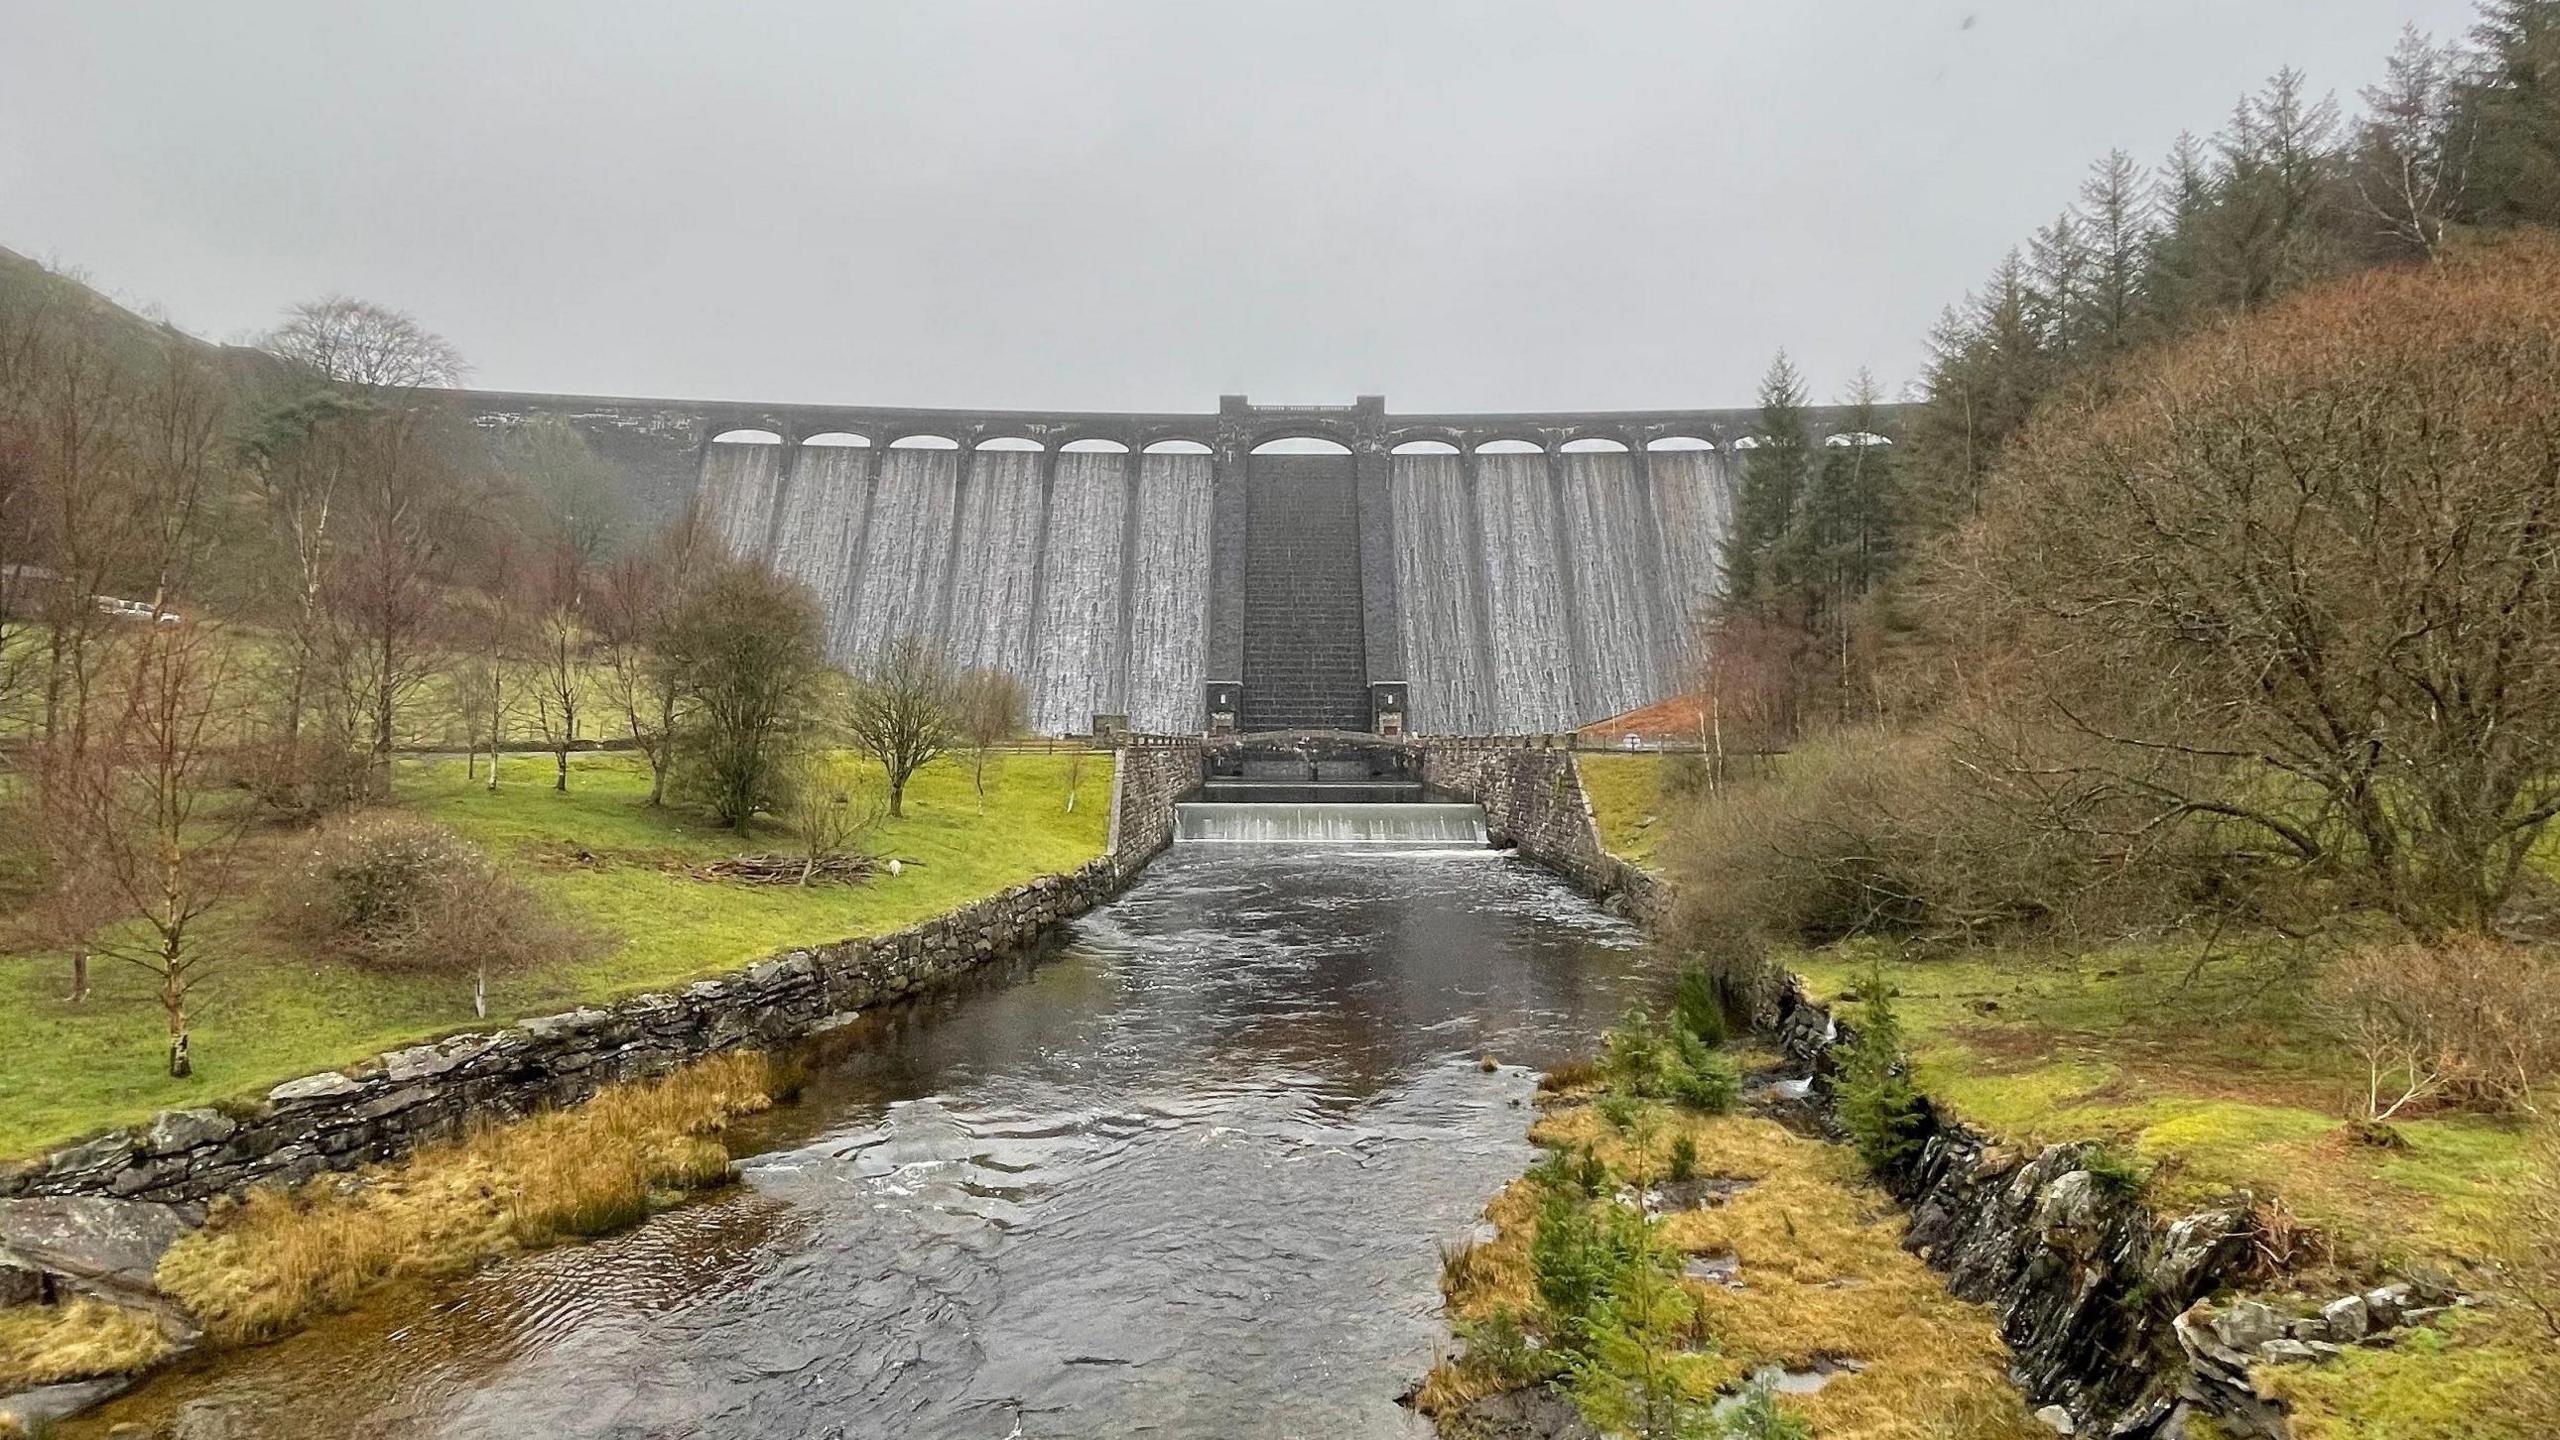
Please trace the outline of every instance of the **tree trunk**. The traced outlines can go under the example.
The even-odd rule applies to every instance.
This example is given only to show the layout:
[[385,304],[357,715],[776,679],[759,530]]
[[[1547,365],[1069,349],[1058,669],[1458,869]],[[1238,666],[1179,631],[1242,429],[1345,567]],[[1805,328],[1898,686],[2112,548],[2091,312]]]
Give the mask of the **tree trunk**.
[[89,971],[90,951],[84,946],[75,950],[72,958],[71,989],[67,998],[69,1002],[76,1004],[85,1002],[89,996],[90,988]]
[[476,1019],[486,1019],[487,1013],[486,968],[482,967],[475,970],[473,1004]]
[[168,1072],[171,1078],[189,1078],[192,1072],[188,1018],[186,1012],[184,983],[177,971],[164,972],[162,997],[169,1035]]
[[903,818],[903,799],[904,779],[893,779],[890,789],[888,814],[894,818]]
[[569,747],[565,741],[555,747],[556,772],[555,789],[556,793],[567,794],[569,787]]

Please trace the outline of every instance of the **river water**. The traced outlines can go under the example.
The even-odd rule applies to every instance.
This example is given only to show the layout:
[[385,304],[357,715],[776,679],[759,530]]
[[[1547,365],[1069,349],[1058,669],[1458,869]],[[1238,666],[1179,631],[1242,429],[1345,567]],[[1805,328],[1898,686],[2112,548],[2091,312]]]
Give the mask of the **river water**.
[[292,1339],[163,1378],[94,1421],[136,1420],[238,1440],[442,1437],[1402,1437],[1428,1433],[1393,1401],[1445,1342],[1437,1304],[1437,1245],[1471,1235],[1484,1200],[1523,1168],[1535,1070],[1582,1052],[1647,982],[1635,932],[1520,860],[1497,852],[1369,853],[1182,846],[1161,857],[1124,897],[1076,921],[1048,955],[865,1020],[802,1097],[747,1134],[743,1185],[601,1242],[512,1259],[450,1284],[395,1294]]

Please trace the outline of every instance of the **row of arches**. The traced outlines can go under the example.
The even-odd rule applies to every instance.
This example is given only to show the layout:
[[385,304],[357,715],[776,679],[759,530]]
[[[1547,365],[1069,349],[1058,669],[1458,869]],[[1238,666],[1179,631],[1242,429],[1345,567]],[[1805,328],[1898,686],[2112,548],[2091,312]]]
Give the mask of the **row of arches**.
[[[1305,436],[1275,438],[1253,447],[1252,454],[1351,454],[1350,447],[1331,439]],[[1526,439],[1504,438],[1478,442],[1471,447],[1476,454],[1545,454],[1548,447]],[[1711,451],[1720,447],[1699,436],[1663,436],[1645,442],[1643,448],[1650,452]],[[1630,447],[1619,440],[1581,437],[1555,447],[1558,453],[1629,453]],[[957,439],[939,434],[911,434],[892,440],[888,448],[954,450],[963,448]],[[712,444],[785,444],[781,434],[761,429],[733,429],[713,436]],[[1413,440],[1394,445],[1393,455],[1454,455],[1462,453],[1459,443],[1441,440]],[[1068,441],[1058,448],[1064,453],[1130,453],[1131,446],[1115,440],[1091,438]],[[848,432],[829,432],[808,437],[798,443],[810,447],[871,447],[871,438]],[[1145,445],[1144,454],[1210,454],[1211,446],[1195,440],[1167,439]],[[1041,442],[1022,437],[990,437],[972,447],[980,451],[1045,451]],[[1891,439],[1867,431],[1826,435],[1823,444],[1834,447],[1891,445]],[[1728,442],[1731,450],[1750,450],[1763,443],[1756,437],[1744,436]]]

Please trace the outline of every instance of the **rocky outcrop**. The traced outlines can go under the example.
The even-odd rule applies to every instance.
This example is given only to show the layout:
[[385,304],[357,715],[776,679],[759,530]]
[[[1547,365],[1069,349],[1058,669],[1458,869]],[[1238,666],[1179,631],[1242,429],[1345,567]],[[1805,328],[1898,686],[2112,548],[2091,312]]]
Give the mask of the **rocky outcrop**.
[[[458,1134],[475,1117],[506,1118],[585,1099],[605,1084],[658,1075],[713,1052],[787,1044],[870,1006],[908,996],[996,958],[1024,952],[1051,926],[1108,900],[1171,838],[1171,799],[1198,781],[1198,746],[1161,743],[1121,752],[1114,779],[1113,844],[1103,856],[1066,875],[1047,876],[894,934],[792,950],[722,977],[389,1052],[350,1067],[286,1081],[254,1100],[162,1113],[141,1127],[110,1132],[15,1166],[0,1166],[0,1197],[97,1196],[160,1202],[197,1202],[267,1183],[285,1184],[398,1156],[424,1140]],[[21,1283],[0,1259],[0,1293]]]
[[1659,917],[1668,894],[1660,878],[1607,852],[1603,845],[1571,750],[1559,740],[1552,746],[1533,740],[1425,740],[1424,779],[1429,788],[1473,800],[1483,808],[1493,840],[1567,879],[1586,894],[1640,922],[1650,924]]
[[201,1216],[178,1207],[141,1201],[84,1196],[57,1196],[0,1201],[0,1290],[15,1291],[18,1304],[85,1295],[121,1303],[148,1302],[158,1297],[155,1273],[162,1254]]

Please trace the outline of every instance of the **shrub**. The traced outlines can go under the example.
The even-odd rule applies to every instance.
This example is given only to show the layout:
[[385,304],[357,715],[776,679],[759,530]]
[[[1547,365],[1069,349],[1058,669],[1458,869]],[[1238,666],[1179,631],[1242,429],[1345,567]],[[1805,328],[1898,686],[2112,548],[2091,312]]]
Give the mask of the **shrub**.
[[1902,1031],[1883,972],[1871,971],[1858,988],[1859,1011],[1852,1039],[1845,1047],[1837,1089],[1839,1119],[1871,1170],[1894,1173],[1916,1159],[1927,1137],[1928,1107],[1903,1070]]
[[1682,968],[1678,977],[1675,1003],[1676,1016],[1681,1029],[1708,1046],[1722,1046],[1728,1039],[1725,999],[1713,973],[1703,965],[1693,964]]
[[2536,949],[2459,934],[2433,942],[2415,941],[2350,949],[2332,961],[2318,984],[2317,999],[2331,1026],[2366,1065],[2366,1085],[2354,1106],[2358,1118],[2376,1124],[2406,1109],[2439,1103],[2492,1112],[2532,1112],[2560,1069],[2560,966]]
[[1687,1028],[1664,1029],[1640,1009],[1631,1009],[1618,1027],[1605,1038],[1600,1068],[1613,1091],[1638,1098],[1673,1102],[1706,1113],[1721,1113],[1731,1108],[1741,1093],[1739,1071],[1730,1058],[1709,1047]]
[[1809,1422],[1802,1417],[1778,1408],[1772,1385],[1755,1380],[1744,1388],[1733,1407],[1722,1416],[1710,1434],[1714,1440],[1812,1440],[1814,1433]]
[[277,927],[321,951],[367,967],[429,971],[473,978],[475,1013],[486,1015],[486,984],[491,976],[574,955],[584,947],[584,938],[550,918],[537,895],[448,828],[394,810],[352,814],[323,824],[279,879],[271,905]]
[[1699,1157],[1696,1139],[1691,1135],[1684,1133],[1675,1137],[1670,1147],[1667,1168],[1667,1178],[1674,1183],[1685,1182],[1696,1177]]

